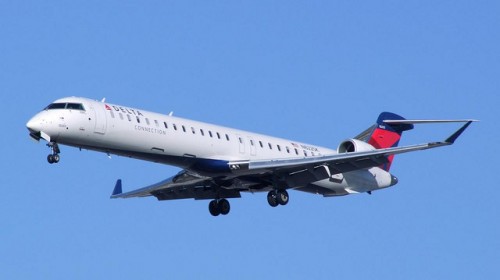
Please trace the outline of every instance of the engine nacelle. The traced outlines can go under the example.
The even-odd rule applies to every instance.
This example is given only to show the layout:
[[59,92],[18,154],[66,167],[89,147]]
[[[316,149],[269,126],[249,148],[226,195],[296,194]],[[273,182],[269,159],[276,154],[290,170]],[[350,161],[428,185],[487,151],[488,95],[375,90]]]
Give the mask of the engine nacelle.
[[338,150],[337,150],[339,154],[342,153],[358,152],[375,150],[375,148],[371,145],[363,141],[355,139],[349,139],[344,141],[339,145]]

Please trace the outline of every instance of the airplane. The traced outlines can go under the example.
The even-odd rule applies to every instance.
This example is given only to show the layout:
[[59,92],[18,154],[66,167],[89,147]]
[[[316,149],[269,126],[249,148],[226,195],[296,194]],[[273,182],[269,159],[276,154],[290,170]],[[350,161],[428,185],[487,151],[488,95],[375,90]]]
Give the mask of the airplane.
[[[165,115],[134,108],[79,97],[66,97],[52,102],[28,121],[26,125],[32,138],[37,141],[46,140],[51,151],[46,160],[51,164],[60,162],[60,145],[64,145],[147,161],[176,166],[182,169],[178,174],[155,184],[127,192],[122,192],[122,180],[118,178],[110,198],[125,198],[154,196],[160,201],[178,199],[210,200],[209,211],[212,216],[227,215],[230,211],[229,198],[240,198],[242,192],[267,192],[267,201],[270,206],[286,205],[289,201],[288,189],[331,197],[360,193],[368,193],[393,186],[398,183],[398,178],[389,172],[395,155],[410,152],[452,145],[474,120],[470,119],[448,120],[408,120],[394,113],[384,112],[379,115],[376,123],[355,137],[342,141],[336,149],[332,149],[304,143],[177,117],[172,114]],[[398,147],[403,132],[413,129],[415,124],[438,123],[458,123],[466,123],[443,141]]]

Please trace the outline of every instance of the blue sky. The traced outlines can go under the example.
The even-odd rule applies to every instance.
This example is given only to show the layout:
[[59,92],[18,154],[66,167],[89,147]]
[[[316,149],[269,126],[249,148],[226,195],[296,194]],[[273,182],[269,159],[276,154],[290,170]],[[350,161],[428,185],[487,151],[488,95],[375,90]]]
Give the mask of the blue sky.
[[[495,162],[500,152],[498,123],[500,60],[500,5],[495,1],[274,1],[0,1],[0,94],[3,116],[0,216],[0,279],[197,279],[202,278],[239,279],[361,279],[497,279],[500,253],[499,191]],[[152,198],[120,200],[108,199],[117,178],[122,178],[126,190],[157,182],[179,171],[172,167],[63,147],[59,165],[46,164],[47,147],[31,142],[24,124],[29,118],[53,100],[66,96],[82,96],[160,112],[174,111],[176,115],[335,148],[340,142],[372,125],[381,111],[393,111],[409,118],[480,118],[452,147],[397,156],[391,171],[401,180],[396,187],[366,195],[326,198],[292,191],[289,205],[274,209],[267,205],[265,194],[246,194],[231,201],[232,210],[229,216],[214,218],[208,214],[208,201],[190,200],[159,202]],[[454,125],[419,126],[404,136],[401,145],[444,139],[458,127]]]

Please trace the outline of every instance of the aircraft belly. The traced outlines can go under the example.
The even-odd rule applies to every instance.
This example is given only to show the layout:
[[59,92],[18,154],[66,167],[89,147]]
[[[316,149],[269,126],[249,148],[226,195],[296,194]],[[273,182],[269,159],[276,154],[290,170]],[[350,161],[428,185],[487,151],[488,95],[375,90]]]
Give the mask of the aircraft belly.
[[333,191],[337,195],[353,193],[359,193],[371,191],[387,187],[391,185],[391,175],[377,167],[366,170],[361,170],[344,173],[341,181],[337,179],[326,179],[314,182],[313,185]]
[[329,179],[325,179],[323,180],[317,181],[312,184],[326,189],[332,190],[336,192],[344,191],[347,186],[347,185],[344,181],[340,183],[330,181]]

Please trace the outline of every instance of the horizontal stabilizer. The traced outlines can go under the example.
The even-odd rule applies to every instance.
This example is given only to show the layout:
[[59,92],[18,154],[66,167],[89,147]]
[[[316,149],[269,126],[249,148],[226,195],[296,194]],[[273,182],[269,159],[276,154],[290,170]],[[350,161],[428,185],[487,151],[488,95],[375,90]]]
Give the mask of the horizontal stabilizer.
[[391,124],[417,124],[436,123],[451,123],[470,122],[475,122],[478,120],[465,119],[461,119],[459,120],[383,120],[384,123]]

